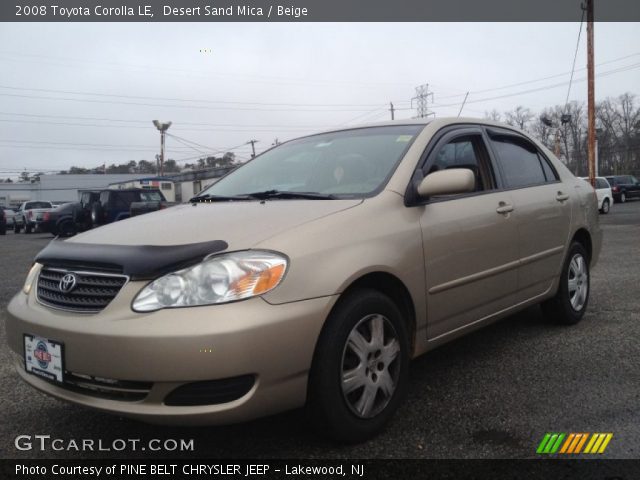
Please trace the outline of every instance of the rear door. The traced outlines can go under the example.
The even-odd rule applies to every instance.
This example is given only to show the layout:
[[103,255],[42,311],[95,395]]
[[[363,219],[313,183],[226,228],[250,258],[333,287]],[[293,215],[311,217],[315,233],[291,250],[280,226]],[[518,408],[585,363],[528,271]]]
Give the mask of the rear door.
[[487,130],[490,138],[491,149],[496,157],[503,183],[510,193],[514,203],[514,216],[516,221],[519,252],[518,287],[517,302],[525,301],[545,293],[551,286],[554,279],[559,275],[568,238],[571,221],[571,196],[574,192],[559,180],[559,176],[543,153],[528,139],[512,131],[492,128]]
[[431,197],[420,206],[423,210],[420,220],[423,238],[427,291],[428,338],[433,339],[467,326],[511,305],[517,285],[517,231],[512,215],[512,201],[509,193],[498,190],[493,165],[487,150],[482,129],[473,127],[456,127],[444,134],[429,151],[422,169],[425,175],[438,170],[457,168],[468,168],[474,172],[476,179],[476,190],[469,194]]

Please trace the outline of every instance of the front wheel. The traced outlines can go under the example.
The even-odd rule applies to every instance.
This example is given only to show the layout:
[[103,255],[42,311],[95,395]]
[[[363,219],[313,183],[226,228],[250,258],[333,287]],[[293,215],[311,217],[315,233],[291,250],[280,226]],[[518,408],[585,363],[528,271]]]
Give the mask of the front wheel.
[[608,199],[606,197],[603,201],[602,208],[600,209],[601,213],[606,214],[608,214],[610,209],[610,203]]
[[405,396],[408,379],[409,357],[409,344],[406,324],[398,308],[390,298],[374,290],[357,290],[344,297],[330,315],[319,339],[310,373],[308,406],[312,421],[322,432],[339,441],[350,442],[364,441],[377,433],[387,424]]
[[571,244],[561,275],[559,287],[555,297],[542,303],[542,307],[545,314],[558,323],[570,325],[578,323],[582,319],[588,304],[590,289],[590,278],[588,254],[582,244],[575,242]]

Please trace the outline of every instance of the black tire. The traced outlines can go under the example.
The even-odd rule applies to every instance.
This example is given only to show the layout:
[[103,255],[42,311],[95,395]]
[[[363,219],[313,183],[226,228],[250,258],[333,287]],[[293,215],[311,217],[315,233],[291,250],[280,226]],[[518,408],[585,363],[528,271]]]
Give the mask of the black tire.
[[55,230],[54,234],[64,237],[69,237],[77,234],[77,229],[75,223],[70,219],[58,223]]
[[599,211],[603,214],[608,214],[610,210],[610,203],[607,197],[603,201],[602,207]]
[[14,219],[14,233],[20,233],[21,229],[21,226],[16,223]]
[[6,225],[4,225],[0,227],[0,235],[6,235]]
[[[406,324],[399,309],[389,297],[374,290],[363,289],[351,292],[341,299],[330,315],[319,338],[310,373],[307,408],[311,421],[320,432],[335,440],[351,443],[360,442],[372,437],[383,429],[406,396],[409,364],[409,337]],[[353,384],[357,386],[349,393],[343,393],[343,375],[345,367],[352,372],[361,369]],[[362,352],[362,356],[356,355],[348,340],[359,333],[366,347]],[[374,336],[374,325],[383,325],[381,341],[376,344]],[[371,402],[364,401],[365,389],[374,394],[368,396]],[[356,412],[361,406],[366,415]],[[385,392],[384,386],[391,389],[390,393]],[[364,354],[368,360],[363,361]]]
[[626,194],[625,192],[621,192],[619,197],[620,199],[620,203],[625,203],[627,199],[626,198]]
[[[562,270],[559,287],[555,297],[542,303],[542,309],[546,316],[557,323],[568,325],[573,325],[578,323],[582,318],[587,308],[590,291],[590,281],[589,258],[587,252],[581,243],[573,242],[570,247]],[[580,275],[576,275],[576,269],[572,262],[577,259],[582,262],[583,270]],[[577,286],[573,293],[570,289],[570,282]],[[586,287],[578,299],[579,291],[584,285]],[[580,299],[582,297],[582,301],[576,301]]]
[[25,234],[31,234],[32,232],[32,226],[27,223],[25,219],[24,225],[25,229]]

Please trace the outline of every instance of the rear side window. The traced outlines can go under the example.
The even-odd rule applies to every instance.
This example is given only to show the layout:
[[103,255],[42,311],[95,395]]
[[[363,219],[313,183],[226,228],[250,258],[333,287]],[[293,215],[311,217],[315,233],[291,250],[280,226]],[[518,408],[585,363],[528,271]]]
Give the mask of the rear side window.
[[541,158],[536,148],[524,141],[514,140],[506,136],[492,139],[492,145],[498,157],[502,170],[507,188],[517,188],[537,185],[557,180],[555,174],[545,159]]
[[606,180],[602,179],[596,179],[596,188],[599,189],[606,189],[610,187]]

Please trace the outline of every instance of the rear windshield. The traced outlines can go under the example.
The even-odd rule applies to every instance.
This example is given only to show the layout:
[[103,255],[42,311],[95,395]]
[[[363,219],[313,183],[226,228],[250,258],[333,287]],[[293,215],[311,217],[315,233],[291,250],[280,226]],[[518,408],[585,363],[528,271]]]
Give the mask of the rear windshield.
[[35,209],[52,208],[52,206],[50,202],[30,202],[26,204],[25,209],[26,210]]
[[151,202],[159,201],[163,201],[164,199],[160,192],[156,191],[149,191],[147,192],[140,192],[140,201]]

